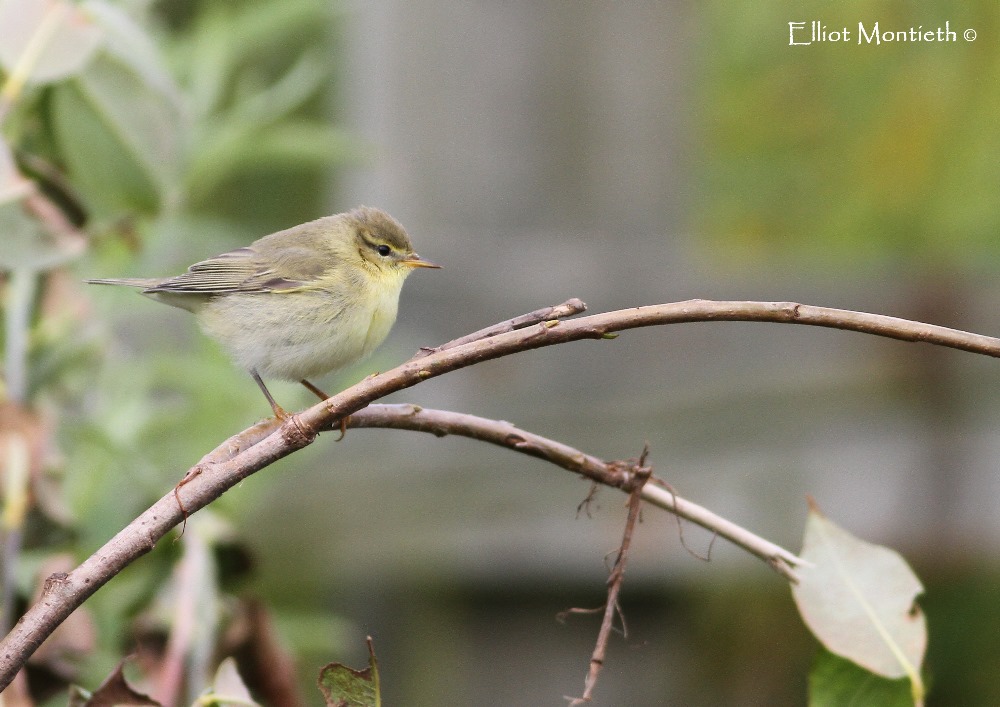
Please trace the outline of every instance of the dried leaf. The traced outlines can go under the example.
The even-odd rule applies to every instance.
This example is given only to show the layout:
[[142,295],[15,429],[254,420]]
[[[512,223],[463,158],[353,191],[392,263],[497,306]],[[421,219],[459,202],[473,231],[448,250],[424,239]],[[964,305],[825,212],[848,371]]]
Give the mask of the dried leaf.
[[33,697],[32,692],[29,688],[26,672],[22,670],[2,693],[3,707],[36,707],[37,702]]
[[893,550],[862,541],[825,518],[811,501],[801,557],[813,564],[799,569],[800,582],[792,587],[794,599],[805,622],[813,633],[828,650],[886,678],[909,678],[914,699],[918,703],[922,701],[924,692],[920,671],[927,644],[926,620],[915,599],[924,589],[903,558]]
[[244,707],[257,705],[245,684],[237,669],[235,659],[227,658],[220,664],[213,681],[213,688],[210,693],[201,697],[199,701],[200,705],[213,705],[217,707]]
[[283,643],[269,611],[263,603],[253,600],[242,600],[234,619],[226,631],[222,649],[224,655],[237,655],[250,680],[250,684],[264,703],[272,705],[293,705],[306,703],[299,691],[295,661]]
[[0,489],[3,493],[3,525],[5,529],[21,529],[27,513],[34,504],[30,492],[32,479],[38,476],[42,469],[50,441],[48,432],[37,414],[13,402],[0,402]]
[[114,707],[118,705],[133,705],[155,707],[161,707],[158,702],[132,688],[124,678],[123,671],[125,660],[122,660],[108,678],[90,695],[78,688],[71,690],[69,703],[71,707]]

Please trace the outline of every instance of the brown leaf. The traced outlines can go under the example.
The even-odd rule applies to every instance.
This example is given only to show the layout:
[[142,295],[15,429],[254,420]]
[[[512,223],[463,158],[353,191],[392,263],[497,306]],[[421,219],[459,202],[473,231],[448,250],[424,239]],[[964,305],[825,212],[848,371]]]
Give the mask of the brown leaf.
[[255,600],[244,600],[240,614],[228,630],[222,648],[223,654],[234,655],[242,668],[248,684],[264,703],[276,707],[295,707],[306,704],[298,685],[294,659],[282,642],[269,611],[265,605]]
[[122,660],[111,674],[82,705],[82,707],[114,707],[118,705],[134,705],[156,707],[161,707],[160,703],[145,695],[134,690],[126,681],[123,674],[124,660]]
[[[14,445],[23,445],[23,452],[26,456],[30,475],[35,476],[43,467],[46,455],[49,434],[41,418],[30,410],[10,401],[0,402],[0,466],[13,455],[19,453],[14,450]],[[6,474],[0,476],[5,478]]]
[[53,464],[59,457],[53,439],[51,422],[32,410],[10,401],[0,402],[0,483],[9,508],[15,498],[17,507],[7,513],[16,512],[20,517],[8,516],[7,521],[14,527],[20,527],[26,513],[37,508],[45,517],[58,524],[67,524],[70,518],[64,504],[52,487],[53,483],[47,475]]
[[29,691],[26,672],[22,670],[15,677],[9,686],[3,691],[2,696],[4,707],[34,707],[35,704]]

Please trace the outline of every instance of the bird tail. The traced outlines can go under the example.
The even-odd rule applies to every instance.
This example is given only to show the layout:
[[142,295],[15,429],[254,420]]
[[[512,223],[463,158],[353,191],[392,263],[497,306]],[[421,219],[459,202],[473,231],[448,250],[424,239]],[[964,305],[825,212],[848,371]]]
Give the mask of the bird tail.
[[148,288],[153,287],[160,283],[160,280],[155,278],[121,278],[119,279],[112,278],[108,279],[89,279],[84,282],[89,284],[108,285],[120,285],[133,287]]

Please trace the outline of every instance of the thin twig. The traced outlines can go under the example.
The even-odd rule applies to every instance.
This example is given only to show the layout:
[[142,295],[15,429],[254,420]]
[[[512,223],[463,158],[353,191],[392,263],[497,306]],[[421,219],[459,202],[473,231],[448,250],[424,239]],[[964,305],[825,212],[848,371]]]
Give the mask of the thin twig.
[[[687,542],[684,532],[684,527],[680,515],[673,513],[677,524],[678,537],[682,546],[693,558],[706,562],[711,562],[711,552],[715,541],[718,537],[718,532],[713,533],[706,553],[703,555],[694,550]],[[676,506],[677,492],[672,486],[661,479],[655,477],[651,480],[661,488],[668,491],[673,498]]]
[[593,502],[601,486],[596,482],[592,482],[588,491],[588,492],[582,501],[578,504],[576,512],[576,517],[579,518],[581,512],[585,512],[588,518],[592,517],[590,509]]
[[570,707],[576,707],[590,701],[606,656],[608,642],[611,634],[616,613],[621,614],[619,600],[632,538],[635,526],[638,520],[642,503],[642,490],[651,476],[652,470],[644,465],[648,450],[647,444],[639,460],[632,460],[627,466],[630,474],[628,511],[621,544],[607,583],[608,593],[601,625],[591,658],[583,692],[579,698],[570,698]]
[[[541,459],[588,478],[600,485],[625,489],[628,478],[614,462],[608,462],[564,444],[516,427],[508,422],[489,419],[463,413],[425,408],[408,404],[374,404],[351,415],[348,426],[352,428],[391,428],[426,432],[437,436],[458,435],[497,445]],[[643,486],[642,494],[645,501],[726,539],[763,560],[776,571],[791,581],[797,581],[793,568],[804,563],[795,554],[658,485],[651,483]],[[584,504],[593,496],[589,491]]]
[[[565,320],[552,320],[430,353],[363,381],[290,418],[254,445],[206,466],[180,490],[185,509],[194,513],[253,473],[313,442],[316,433],[387,395],[451,371],[518,352],[584,339],[606,339],[612,333],[633,328],[699,321],[754,321],[811,325],[855,331],[907,341],[924,342],[1000,358],[1000,339],[898,318],[784,302],[725,302],[693,300],[684,302],[645,306]],[[7,686],[35,649],[71,612],[126,566],[145,553],[184,518],[172,491],[167,493],[71,573],[50,576],[41,597],[0,643],[0,690]],[[664,508],[673,508],[709,523],[704,509],[674,501],[666,491],[647,484],[642,497]],[[717,516],[719,534],[731,539],[747,532]],[[790,572],[787,560],[776,556],[768,560],[777,571]]]
[[453,348],[479,340],[495,336],[499,334],[520,329],[543,322],[559,320],[585,311],[588,307],[581,300],[574,298],[561,304],[542,308],[485,328],[450,341],[437,347],[420,349],[411,360],[418,359],[433,353]]

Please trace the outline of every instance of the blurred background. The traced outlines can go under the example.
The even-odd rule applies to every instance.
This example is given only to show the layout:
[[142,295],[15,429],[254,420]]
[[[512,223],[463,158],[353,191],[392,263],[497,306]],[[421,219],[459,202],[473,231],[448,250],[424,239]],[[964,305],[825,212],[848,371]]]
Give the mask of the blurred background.
[[[163,0],[83,7],[106,34],[84,69],[26,92],[3,124],[21,173],[43,184],[86,240],[86,249],[54,248],[64,258],[7,262],[7,321],[21,280],[35,304],[22,398],[44,432],[48,485],[24,537],[25,568],[34,569],[54,546],[80,559],[99,547],[211,448],[269,412],[253,381],[199,334],[189,316],[126,291],[85,289],[82,278],[163,275],[281,228],[362,204],[384,207],[406,226],[420,254],[445,266],[408,279],[395,331],[373,358],[316,384],[333,391],[406,360],[414,351],[533,309],[579,296],[593,312],[693,298],[793,301],[900,316],[992,335],[999,334],[1000,6],[993,2],[609,2],[286,1],[205,3]],[[795,552],[799,549],[808,495],[852,534],[902,551],[926,584],[932,705],[1000,704],[1000,571],[999,364],[984,357],[829,330],[764,324],[702,323],[623,333],[615,341],[583,342],[522,354],[434,379],[389,399],[502,419],[608,460],[635,457],[649,441],[651,465],[678,493]],[[557,612],[604,601],[607,554],[619,545],[626,497],[602,490],[588,513],[577,513],[589,484],[553,466],[465,440],[391,431],[353,430],[338,444],[332,434],[241,484],[191,522],[184,542],[163,544],[88,602],[96,634],[80,682],[94,686],[122,654],[164,642],[179,581],[173,567],[210,548],[197,574],[209,626],[224,634],[240,606],[261,606],[305,704],[321,703],[310,683],[326,661],[366,664],[365,635],[374,637],[387,705],[553,705],[580,693],[600,619],[578,616],[558,624]],[[803,705],[815,644],[797,616],[786,583],[763,564],[693,526],[683,538],[707,563],[684,549],[673,517],[647,509],[636,537],[622,599],[628,635],[614,637],[594,705]],[[879,22],[884,30],[951,25],[959,38],[947,43],[789,45],[788,23],[817,20],[834,29]],[[276,383],[270,389],[288,409],[313,403],[299,386]],[[64,167],[69,186],[53,188],[43,157]]]

